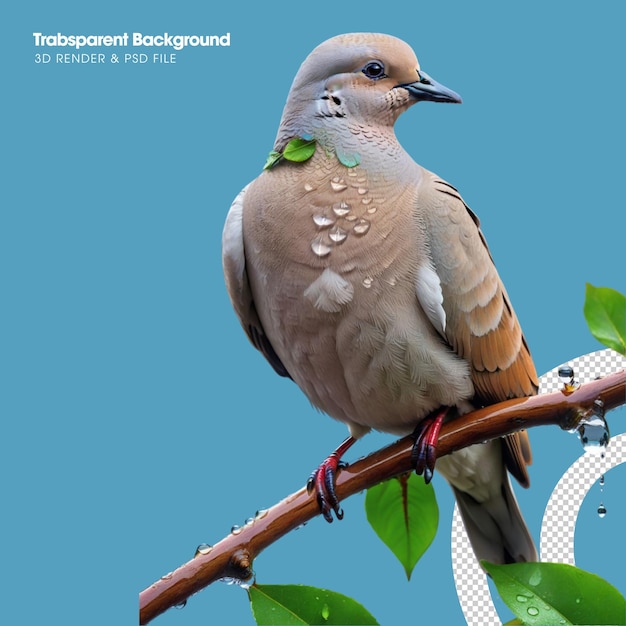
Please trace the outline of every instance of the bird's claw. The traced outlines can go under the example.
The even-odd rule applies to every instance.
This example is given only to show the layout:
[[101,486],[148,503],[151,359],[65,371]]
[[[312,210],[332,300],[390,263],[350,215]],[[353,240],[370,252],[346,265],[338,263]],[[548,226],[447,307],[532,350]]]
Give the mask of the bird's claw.
[[411,459],[416,474],[421,475],[423,474],[425,483],[427,484],[431,482],[436,461],[436,448],[434,445],[426,444],[420,444],[420,440],[416,439],[412,452]]
[[447,406],[430,415],[421,421],[415,429],[413,434],[414,442],[411,455],[411,462],[417,475],[423,475],[426,484],[430,483],[432,479],[436,461],[436,448],[440,430],[444,419],[448,411]]
[[334,453],[324,460],[320,465],[311,475],[308,480],[306,487],[309,494],[315,491],[317,501],[320,511],[327,522],[330,523],[334,522],[332,512],[334,511],[336,517],[340,520],[343,518],[343,511],[339,505],[339,500],[336,494],[335,485],[336,470],[346,464],[340,463],[337,455]]
[[353,445],[355,441],[353,437],[348,437],[332,454],[327,457],[311,475],[307,481],[306,487],[309,494],[315,491],[317,501],[320,511],[327,522],[332,523],[334,518],[332,514],[333,512],[338,520],[343,519],[343,511],[339,505],[339,500],[336,494],[335,487],[335,481],[337,469],[347,466],[340,460],[345,451]]

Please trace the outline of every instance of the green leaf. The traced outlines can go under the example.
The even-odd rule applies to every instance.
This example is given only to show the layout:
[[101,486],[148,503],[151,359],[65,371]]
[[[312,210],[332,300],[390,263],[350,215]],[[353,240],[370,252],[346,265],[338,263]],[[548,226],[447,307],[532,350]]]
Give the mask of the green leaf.
[[586,296],[584,306],[584,314],[591,332],[595,338],[608,347],[626,356],[626,297],[617,291],[607,287],[595,287],[587,282],[586,289]]
[[269,154],[263,169],[266,170],[271,168],[280,160],[281,156],[279,152],[272,150]]
[[295,138],[288,142],[283,152],[284,158],[290,161],[297,162],[302,162],[307,160],[313,156],[316,146],[314,138],[307,140],[299,138]]
[[248,591],[252,612],[257,624],[263,626],[322,625],[378,625],[376,619],[360,604],[347,596],[331,591],[303,585],[261,585],[253,584]]
[[388,480],[367,490],[365,502],[366,513],[369,523],[380,538],[403,564],[408,580],[417,562],[432,542],[436,534],[438,523],[438,508],[432,484],[426,485],[422,477],[410,473]]
[[596,575],[567,564],[545,563],[518,563],[507,565],[496,565],[483,561],[483,566],[492,577],[501,597],[518,618],[526,625],[545,626],[554,624],[577,625],[608,625],[619,626],[626,625],[626,601],[616,588]]

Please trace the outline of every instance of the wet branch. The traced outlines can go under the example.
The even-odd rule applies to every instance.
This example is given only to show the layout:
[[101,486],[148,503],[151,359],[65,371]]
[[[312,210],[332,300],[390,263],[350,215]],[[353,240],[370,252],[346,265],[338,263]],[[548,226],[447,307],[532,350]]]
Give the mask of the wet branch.
[[[207,554],[201,554],[151,585],[140,594],[140,624],[146,624],[169,608],[184,602],[187,598],[220,578],[229,577],[244,580],[251,578],[253,560],[267,547],[284,535],[319,514],[315,497],[302,488],[258,516],[253,523],[244,526],[239,534],[230,534],[213,546]],[[626,369],[585,384],[569,395],[559,391],[529,398],[515,399],[487,407],[457,418],[442,427],[437,449],[439,457],[461,448],[522,429],[545,425],[557,425],[565,429],[572,429],[593,410],[595,401],[600,400],[606,412],[626,403]],[[413,442],[412,438],[406,437],[353,463],[338,473],[336,484],[337,496],[342,500],[391,477],[410,470],[410,452]]]

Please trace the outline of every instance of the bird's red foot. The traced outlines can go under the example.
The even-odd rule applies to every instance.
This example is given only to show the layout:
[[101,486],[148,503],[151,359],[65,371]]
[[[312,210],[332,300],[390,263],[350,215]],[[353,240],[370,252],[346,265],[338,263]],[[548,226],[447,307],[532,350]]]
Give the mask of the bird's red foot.
[[427,485],[432,479],[436,461],[436,448],[442,423],[450,407],[443,407],[422,420],[415,429],[413,433],[414,442],[411,455],[411,461],[417,475],[423,474]]
[[353,437],[349,437],[330,455],[324,460],[316,470],[312,473],[307,482],[307,491],[310,493],[315,490],[319,508],[326,521],[330,523],[333,521],[332,511],[340,521],[343,517],[343,512],[340,506],[335,490],[335,482],[336,470],[342,465],[341,458],[346,451],[357,441]]

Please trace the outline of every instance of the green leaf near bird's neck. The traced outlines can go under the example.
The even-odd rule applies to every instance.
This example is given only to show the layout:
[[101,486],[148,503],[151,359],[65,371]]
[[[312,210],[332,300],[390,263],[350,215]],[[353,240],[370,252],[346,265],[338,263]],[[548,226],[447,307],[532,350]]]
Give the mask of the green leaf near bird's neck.
[[263,169],[266,170],[271,168],[279,161],[281,157],[281,153],[276,151],[272,150],[269,154]]
[[283,158],[289,161],[296,162],[303,162],[311,158],[315,152],[316,146],[315,139],[310,138],[306,139],[297,137],[288,142],[282,152],[272,150],[269,154],[264,169],[270,169]]
[[303,162],[311,158],[315,152],[316,144],[315,139],[308,139],[295,138],[288,142],[283,151],[283,157],[289,161],[298,162]]
[[[309,136],[292,138],[286,145],[282,152],[274,150],[270,151],[263,169],[267,170],[272,168],[282,159],[294,162],[303,162],[309,160],[315,152],[316,148],[316,140]],[[352,168],[360,164],[361,159],[360,154],[344,152],[339,150],[335,150],[336,157],[345,167]],[[328,157],[331,157],[332,151],[327,150]]]

